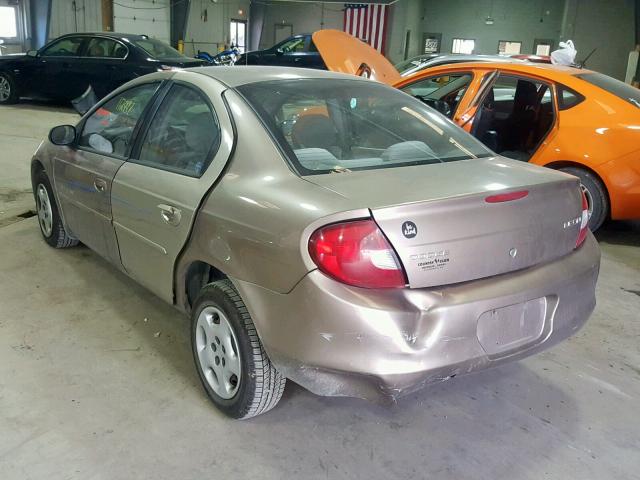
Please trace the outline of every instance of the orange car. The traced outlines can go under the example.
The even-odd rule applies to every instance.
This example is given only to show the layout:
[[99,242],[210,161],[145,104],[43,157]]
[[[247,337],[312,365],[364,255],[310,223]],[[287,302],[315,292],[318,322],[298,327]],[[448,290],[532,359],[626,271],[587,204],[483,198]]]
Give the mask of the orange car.
[[594,232],[606,219],[640,219],[640,90],[605,75],[584,69],[532,63],[458,63],[430,68],[403,79],[388,61],[374,49],[342,32],[324,30],[312,36],[329,70],[364,75],[392,85],[418,98],[438,110],[501,155],[565,171],[580,178],[589,203],[590,227]]

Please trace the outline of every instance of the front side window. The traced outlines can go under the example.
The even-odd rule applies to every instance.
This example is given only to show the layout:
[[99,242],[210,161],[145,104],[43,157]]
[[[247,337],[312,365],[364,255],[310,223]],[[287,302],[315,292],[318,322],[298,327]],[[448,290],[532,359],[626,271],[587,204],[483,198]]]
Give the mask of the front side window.
[[88,148],[101,153],[112,154],[121,157],[125,157],[131,144],[135,127],[158,87],[160,83],[151,83],[132,88],[112,98],[99,107],[86,121],[79,142],[79,146]]
[[490,152],[469,135],[420,102],[401,92],[373,82],[342,80],[303,79],[249,84],[238,88],[288,155],[293,167],[302,175],[396,167],[437,163],[490,156]]
[[158,110],[148,129],[140,151],[139,162],[143,164],[191,176],[201,176],[214,155],[220,141],[220,128],[216,117],[203,95],[193,89],[178,85],[174,85]]
[[471,73],[456,73],[432,77],[418,81],[401,89],[405,92],[419,99],[428,105],[436,109],[450,118],[453,116],[457,107],[473,77]]
[[84,37],[71,37],[67,38],[61,39],[45,49],[42,53],[43,56],[58,56],[63,57],[78,56],[81,45],[84,41]]
[[124,45],[111,39],[95,37],[91,39],[87,47],[87,51],[86,55],[90,57],[113,58],[117,58],[121,59],[126,57],[128,51]]

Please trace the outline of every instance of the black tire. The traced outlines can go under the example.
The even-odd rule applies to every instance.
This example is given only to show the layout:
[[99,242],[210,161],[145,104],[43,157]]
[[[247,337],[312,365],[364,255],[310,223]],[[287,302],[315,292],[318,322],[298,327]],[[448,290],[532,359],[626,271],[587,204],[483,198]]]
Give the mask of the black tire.
[[560,170],[575,176],[579,178],[583,187],[586,191],[587,199],[591,210],[592,210],[588,226],[593,233],[602,225],[609,215],[609,203],[607,191],[602,182],[590,171],[577,167],[565,167]]
[[0,88],[4,85],[8,85],[9,91],[9,95],[5,98],[1,98],[4,96],[0,94],[0,105],[6,105],[13,104],[17,102],[19,98],[18,94],[17,87],[14,77],[10,74],[6,72],[0,72]]
[[[273,408],[279,401],[284,391],[286,380],[272,365],[262,345],[249,312],[231,281],[225,279],[208,284],[202,288],[192,310],[191,321],[191,339],[194,362],[204,389],[216,407],[228,416],[237,419],[245,419],[262,414]],[[226,399],[217,394],[205,376],[201,363],[197,344],[198,326],[198,320],[204,309],[212,307],[223,313],[237,340],[238,354],[241,365],[241,373],[236,392],[232,398]]]
[[[34,196],[38,213],[38,222],[43,238],[51,247],[58,248],[66,248],[76,246],[79,242],[68,234],[64,227],[48,176],[43,170],[39,170],[34,176],[33,181]],[[50,206],[51,216],[50,222],[51,226],[50,232],[45,228],[43,220],[40,213],[43,208],[43,204],[39,196],[39,189],[43,187],[46,192]]]

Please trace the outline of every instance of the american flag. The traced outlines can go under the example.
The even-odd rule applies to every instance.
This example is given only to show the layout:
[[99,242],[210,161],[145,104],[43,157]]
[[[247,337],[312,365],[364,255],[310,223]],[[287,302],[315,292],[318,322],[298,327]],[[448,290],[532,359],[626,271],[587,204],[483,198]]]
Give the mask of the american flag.
[[388,9],[388,5],[376,4],[345,4],[344,13],[344,25],[343,30],[370,45],[379,52],[384,53],[385,47],[385,39]]

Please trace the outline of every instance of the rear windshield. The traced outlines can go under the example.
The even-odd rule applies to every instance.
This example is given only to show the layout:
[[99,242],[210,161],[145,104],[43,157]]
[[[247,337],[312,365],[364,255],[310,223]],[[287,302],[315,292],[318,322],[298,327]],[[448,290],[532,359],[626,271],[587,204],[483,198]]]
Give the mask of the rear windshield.
[[640,89],[635,88],[623,82],[603,74],[597,73],[582,73],[575,76],[603,89],[640,108]]
[[492,156],[493,154],[479,142],[437,112],[410,96],[397,90],[372,81],[328,79],[297,79],[256,83],[238,87],[239,91],[249,102],[286,153],[295,169],[302,175],[307,175],[438,163]]
[[133,40],[133,43],[147,52],[152,57],[156,59],[172,59],[185,57],[181,53],[164,42],[150,38],[138,39]]

